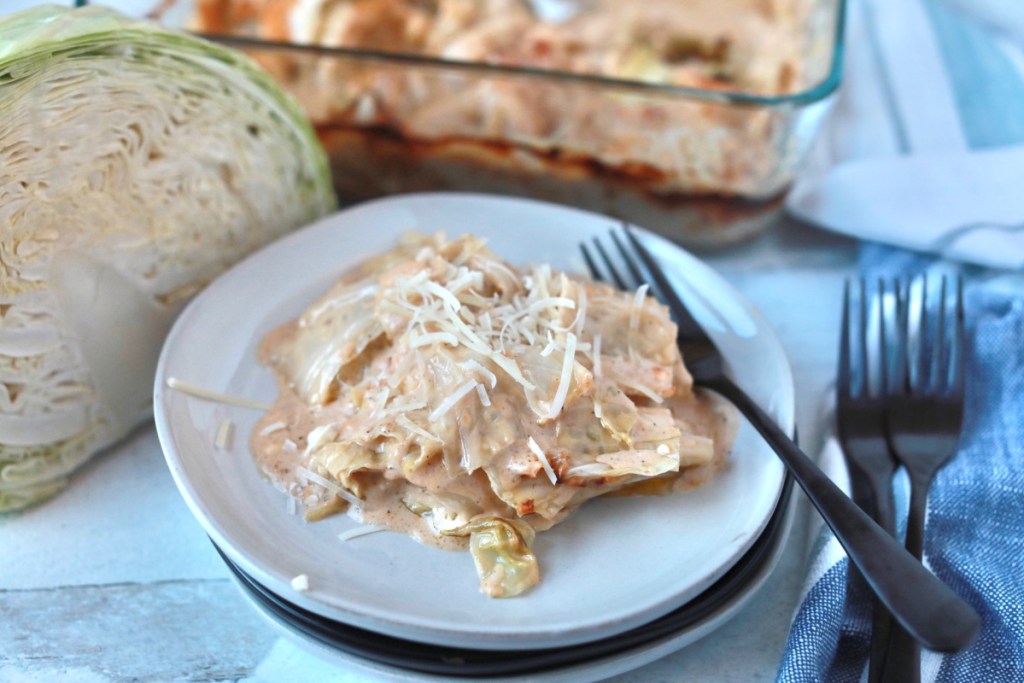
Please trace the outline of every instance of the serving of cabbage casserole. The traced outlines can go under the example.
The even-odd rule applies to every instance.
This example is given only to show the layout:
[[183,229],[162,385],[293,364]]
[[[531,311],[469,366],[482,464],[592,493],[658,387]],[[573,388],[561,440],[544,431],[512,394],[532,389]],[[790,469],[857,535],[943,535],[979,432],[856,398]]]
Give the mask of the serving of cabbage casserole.
[[277,487],[297,499],[310,521],[344,510],[360,522],[407,533],[422,542],[448,549],[470,548],[483,592],[492,597],[515,596],[537,584],[541,574],[531,546],[535,533],[555,525],[586,500],[608,493],[666,493],[706,482],[723,463],[732,437],[732,414],[722,405],[695,391],[676,345],[676,328],[666,309],[641,289],[630,293],[541,266],[518,269],[500,259],[477,238],[414,235],[343,277],[297,319],[273,331],[261,343],[260,356],[278,377],[278,400],[254,428],[252,443],[257,463]]

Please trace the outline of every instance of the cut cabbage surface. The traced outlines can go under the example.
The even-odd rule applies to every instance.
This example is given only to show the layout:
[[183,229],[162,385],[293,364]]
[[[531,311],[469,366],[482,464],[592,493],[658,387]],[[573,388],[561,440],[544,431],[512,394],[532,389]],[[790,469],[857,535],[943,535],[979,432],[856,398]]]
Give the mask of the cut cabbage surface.
[[326,158],[302,110],[241,53],[100,7],[73,9],[45,5],[0,19],[0,511],[24,507],[60,491],[69,473],[150,415],[154,368],[165,333],[183,303],[221,272],[256,247],[335,208]]

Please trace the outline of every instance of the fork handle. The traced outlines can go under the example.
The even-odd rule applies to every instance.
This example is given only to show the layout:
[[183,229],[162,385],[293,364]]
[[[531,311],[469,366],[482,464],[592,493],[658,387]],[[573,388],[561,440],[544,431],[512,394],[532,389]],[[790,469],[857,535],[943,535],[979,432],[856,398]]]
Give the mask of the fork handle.
[[[921,654],[919,645],[905,630],[897,628],[890,633],[884,670],[883,683],[917,683],[921,680],[920,665]],[[927,494],[933,477],[931,473],[921,476],[908,469],[911,479],[911,494],[908,513],[908,522],[905,548],[918,560],[922,559],[927,498]]]
[[[889,683],[885,678],[888,669],[887,658],[890,646],[891,634],[895,631],[907,634],[899,625],[893,626],[891,613],[876,599],[872,601],[872,627],[871,634],[868,683]],[[874,511],[873,518],[888,535],[895,536],[895,507],[892,484],[892,480],[896,470],[894,461],[890,468],[874,472],[870,479],[873,492]],[[899,683],[913,683],[907,680]]]
[[[873,518],[884,530],[893,535],[894,502],[892,492],[892,477],[895,470],[895,463],[885,469],[873,467],[864,469],[858,461],[848,462],[852,499],[862,510]],[[892,616],[873,594],[870,601],[872,622],[870,633],[869,661],[867,683],[884,683],[884,668],[892,624]],[[847,579],[847,604],[852,600],[862,600],[862,593],[867,590],[867,583],[855,566],[849,565]]]
[[917,476],[908,469],[910,476],[911,492],[908,513],[908,522],[905,546],[908,552],[920,561],[923,557],[923,550],[927,497],[933,477],[930,473],[926,476]]
[[970,606],[904,549],[846,496],[750,397],[726,376],[701,384],[719,393],[735,405],[778,455],[829,527],[879,599],[913,637],[931,649],[943,652],[954,652],[968,647],[976,638],[980,625],[980,616]]

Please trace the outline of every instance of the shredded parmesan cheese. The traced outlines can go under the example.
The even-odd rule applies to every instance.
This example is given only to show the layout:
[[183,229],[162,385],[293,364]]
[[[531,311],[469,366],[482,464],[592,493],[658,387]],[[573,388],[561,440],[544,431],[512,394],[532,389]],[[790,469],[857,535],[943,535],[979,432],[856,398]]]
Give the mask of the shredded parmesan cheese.
[[447,315],[445,319],[437,321],[441,324],[449,323],[454,329],[465,337],[465,345],[474,350],[481,353],[489,353],[493,350],[470,328],[466,322],[459,317],[455,310],[450,307],[446,307]]
[[432,412],[427,419],[434,422],[445,414],[452,408],[465,396],[480,383],[473,379],[466,382],[457,388],[454,393],[444,399]]
[[234,423],[230,419],[224,418],[220,424],[214,442],[215,447],[219,450],[223,451],[230,450],[233,441],[234,429]]
[[483,274],[477,270],[471,270],[464,266],[460,266],[457,271],[455,277],[450,280],[444,287],[453,294],[457,295],[466,290],[472,288],[480,289],[483,285]]
[[638,382],[622,380],[620,381],[621,386],[634,390],[658,404],[663,403],[664,397],[659,394],[649,387]]
[[523,315],[530,313],[535,313],[550,308],[567,308],[574,311],[577,307],[576,301],[567,297],[549,297],[532,302],[527,308]]
[[587,297],[585,288],[580,287],[578,297],[577,315],[573,325],[575,333],[578,337],[582,337],[583,331],[585,326],[587,309]]
[[287,424],[283,421],[277,421],[267,425],[259,432],[259,436],[263,437],[275,432],[286,428]]
[[629,328],[631,333],[638,332],[640,317],[646,295],[649,288],[648,284],[644,283],[637,288],[630,314]]
[[412,401],[414,402],[400,403],[394,403],[383,411],[389,414],[403,413],[424,408],[426,405],[426,401]]
[[566,473],[568,477],[587,476],[599,476],[607,472],[611,468],[607,464],[599,462],[595,462],[571,467]]
[[499,353],[489,353],[491,359],[509,375],[509,376],[523,387],[525,391],[532,391],[536,386],[524,378],[517,364],[511,359]]
[[458,312],[463,305],[454,294],[446,288],[431,280],[427,280],[423,285],[424,290],[438,297],[449,307],[455,312]]
[[416,425],[411,419],[404,415],[399,415],[396,419],[396,423],[413,433],[423,438],[435,441],[443,444],[443,440],[437,436]]
[[338,534],[338,539],[344,542],[346,542],[359,537],[385,531],[386,527],[378,525],[366,525],[357,527]]
[[494,373],[487,369],[474,359],[469,359],[462,363],[461,367],[465,370],[472,372],[477,372],[487,380],[491,389],[495,388],[498,379]]
[[544,451],[531,435],[528,440],[527,444],[529,448],[539,459],[544,470],[552,484],[557,484],[557,477]]
[[556,418],[561,411],[565,401],[571,383],[573,366],[575,361],[575,356],[577,337],[571,333],[567,333],[566,338],[566,344],[561,373],[558,386],[547,417],[551,419]]
[[556,348],[556,344],[550,330],[547,332],[548,344],[544,347],[540,353],[541,357],[546,357],[550,355],[554,350]]
[[[674,397],[668,408],[692,398],[674,369],[680,361],[666,307],[647,302],[648,285],[624,293],[602,282],[590,282],[540,266],[525,275],[501,265],[478,238],[467,237],[423,251],[423,263],[408,262],[416,243],[407,243],[380,260],[381,268],[352,275],[380,283],[371,301],[351,300],[308,330],[302,318],[284,327],[261,346],[261,358],[273,366],[282,398],[262,429],[254,444],[263,471],[286,480],[290,503],[311,522],[344,508],[357,523],[337,537],[343,542],[390,528],[445,546],[447,534],[462,535],[483,516],[510,521],[532,513],[552,524],[586,500],[664,471],[708,462],[715,452],[690,438],[687,424],[650,407],[665,400],[658,392]],[[343,296],[363,281],[342,279],[324,297]]]
[[305,592],[309,590],[310,585],[308,576],[305,574],[301,574],[294,577],[290,582],[293,589],[299,592]]
[[196,397],[238,407],[267,411],[271,409],[272,405],[264,402],[231,396],[207,389],[191,383],[180,380],[174,377],[169,377],[166,382],[168,387]]
[[321,486],[354,506],[362,506],[362,501],[354,495],[336,483],[303,467],[300,466],[295,468],[296,473],[307,478],[308,480]]
[[410,338],[410,348],[417,348],[430,345],[436,343],[442,343],[451,346],[458,346],[458,340],[455,335],[447,332],[437,332],[424,334]]
[[329,424],[316,427],[309,432],[306,438],[307,444],[305,452],[307,456],[335,437],[335,432],[333,426]]

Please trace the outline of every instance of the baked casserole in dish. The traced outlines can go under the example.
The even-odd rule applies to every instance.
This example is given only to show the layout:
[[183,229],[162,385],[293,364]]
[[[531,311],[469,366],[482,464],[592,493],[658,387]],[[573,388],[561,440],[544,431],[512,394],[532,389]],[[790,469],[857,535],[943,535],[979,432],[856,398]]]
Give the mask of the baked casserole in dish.
[[244,49],[305,106],[331,159],[337,193],[344,203],[410,191],[455,190],[511,194],[565,203],[604,213],[653,229],[691,248],[727,245],[759,233],[771,222],[801,165],[840,76],[843,0],[648,0],[639,4],[604,0],[240,0],[179,0],[156,9],[164,20]]

